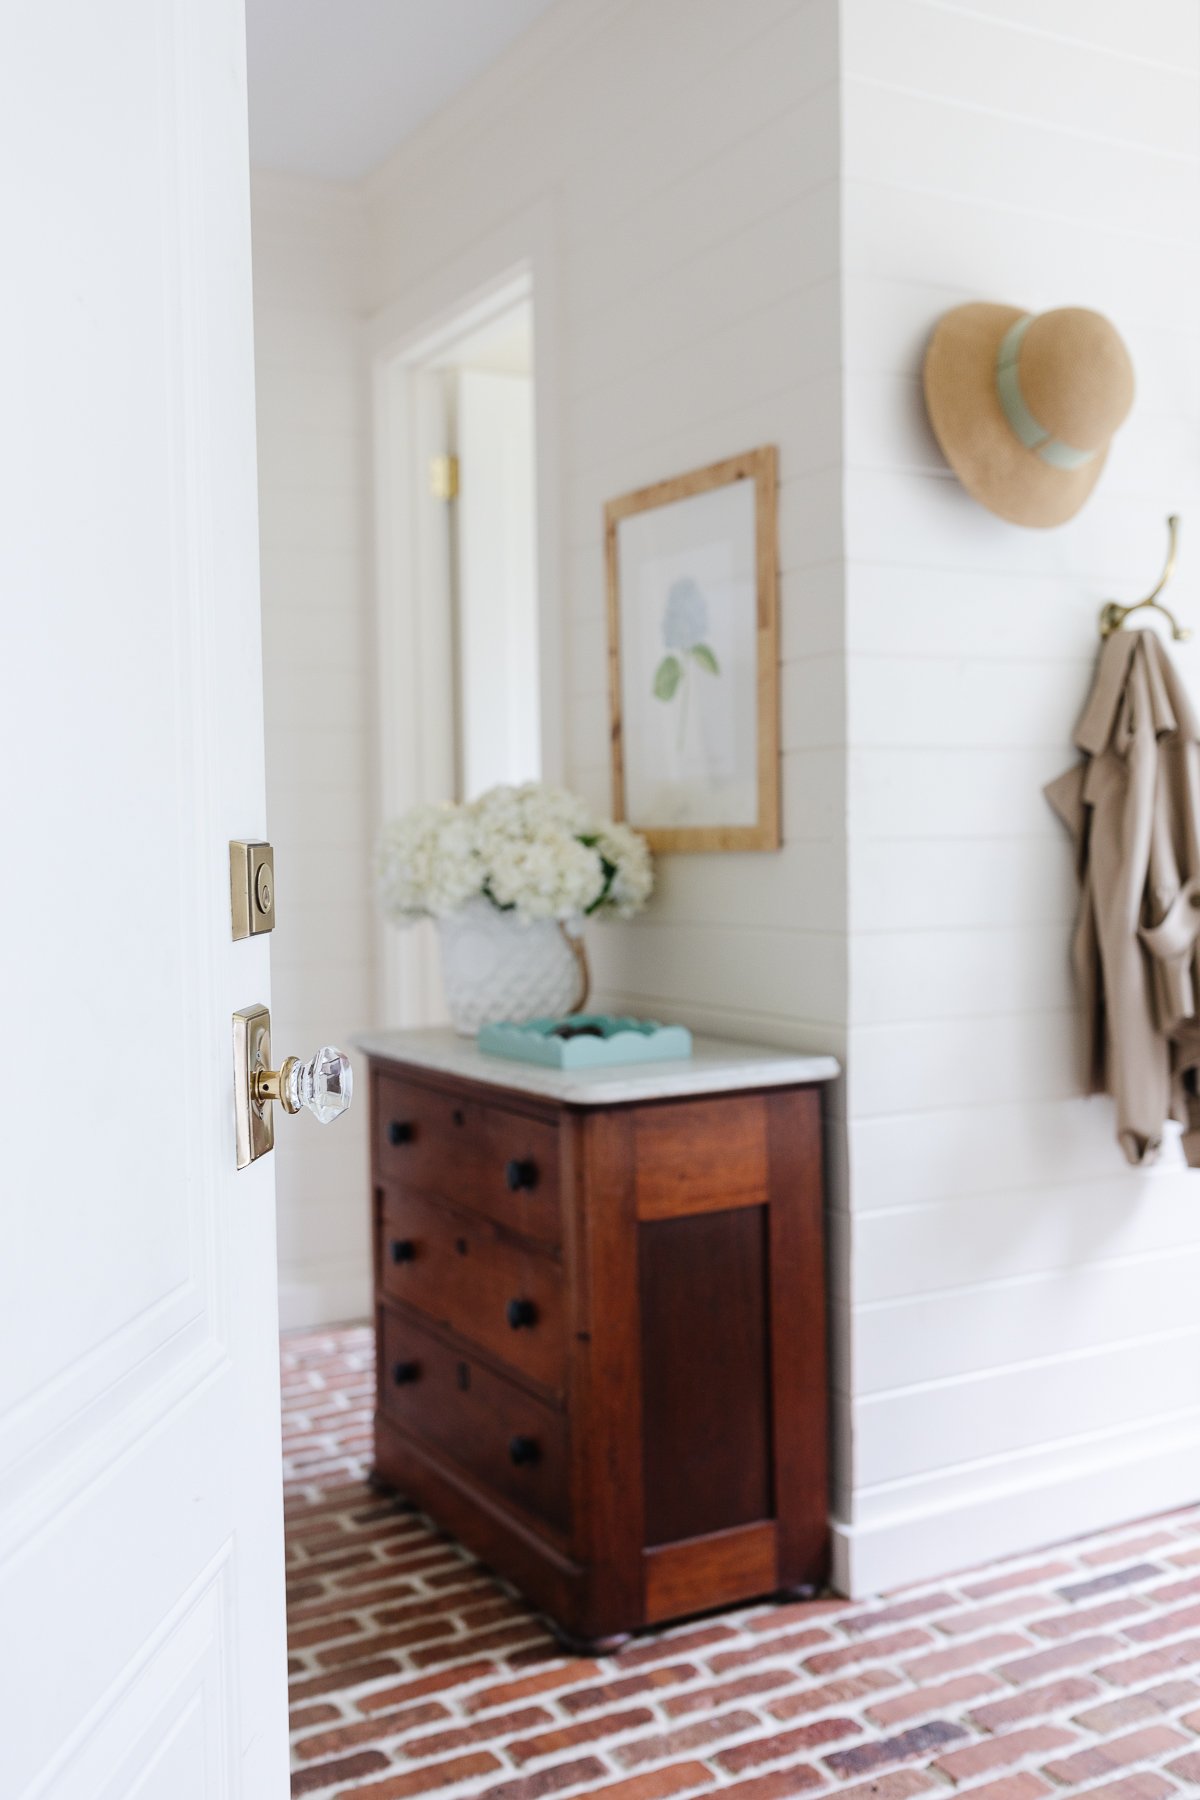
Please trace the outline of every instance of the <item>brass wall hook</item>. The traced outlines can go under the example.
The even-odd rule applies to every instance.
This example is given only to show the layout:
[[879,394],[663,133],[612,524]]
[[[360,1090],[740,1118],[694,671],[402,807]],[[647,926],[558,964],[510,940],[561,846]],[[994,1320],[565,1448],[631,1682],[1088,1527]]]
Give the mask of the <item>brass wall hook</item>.
[[1167,558],[1160,579],[1150,594],[1141,600],[1128,606],[1109,601],[1102,608],[1100,614],[1100,633],[1103,640],[1119,629],[1132,613],[1148,607],[1160,612],[1170,624],[1173,641],[1186,643],[1194,636],[1191,628],[1180,625],[1171,612],[1159,602],[1158,598],[1174,575],[1177,560],[1179,515],[1170,515],[1167,520],[1169,539]]

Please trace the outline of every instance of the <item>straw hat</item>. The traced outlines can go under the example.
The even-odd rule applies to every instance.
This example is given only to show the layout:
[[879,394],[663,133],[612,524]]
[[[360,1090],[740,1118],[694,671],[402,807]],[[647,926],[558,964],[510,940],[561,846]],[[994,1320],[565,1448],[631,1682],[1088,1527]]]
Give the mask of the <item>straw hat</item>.
[[1015,307],[975,301],[947,311],[936,326],[924,360],[924,388],[930,420],[942,452],[970,494],[1000,517],[1024,526],[1047,527],[1064,523],[1080,509],[1100,477],[1112,436],[1128,414],[1134,396],[1134,372],[1127,349],[1113,325],[1104,316],[1084,308],[1064,307],[1032,316]]

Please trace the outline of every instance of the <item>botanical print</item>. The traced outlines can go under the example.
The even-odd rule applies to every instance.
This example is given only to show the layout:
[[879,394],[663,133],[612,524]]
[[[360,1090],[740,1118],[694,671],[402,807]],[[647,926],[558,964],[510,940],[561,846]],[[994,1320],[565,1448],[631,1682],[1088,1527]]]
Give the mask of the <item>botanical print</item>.
[[753,484],[742,481],[638,514],[622,522],[619,533],[622,718],[626,817],[638,829],[752,826],[758,817],[756,692],[757,654]]
[[708,603],[702,590],[692,577],[682,577],[671,584],[663,616],[662,635],[667,651],[655,672],[653,690],[655,697],[667,704],[678,699],[677,747],[682,750],[686,729],[692,666],[717,677],[720,672],[717,657],[711,646],[704,641],[708,628]]

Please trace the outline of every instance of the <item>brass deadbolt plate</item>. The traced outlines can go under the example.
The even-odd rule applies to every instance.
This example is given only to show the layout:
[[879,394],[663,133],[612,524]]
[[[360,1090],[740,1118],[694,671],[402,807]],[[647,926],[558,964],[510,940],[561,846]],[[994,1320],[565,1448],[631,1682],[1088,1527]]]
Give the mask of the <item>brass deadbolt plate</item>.
[[234,941],[273,930],[275,923],[275,890],[272,846],[267,842],[235,840],[230,842],[230,882],[232,933]]
[[271,1071],[270,1013],[268,1007],[257,1005],[235,1012],[233,1017],[234,1067],[234,1088],[237,1166],[239,1170],[273,1149],[274,1140],[273,1110],[270,1102],[256,1098],[256,1075]]

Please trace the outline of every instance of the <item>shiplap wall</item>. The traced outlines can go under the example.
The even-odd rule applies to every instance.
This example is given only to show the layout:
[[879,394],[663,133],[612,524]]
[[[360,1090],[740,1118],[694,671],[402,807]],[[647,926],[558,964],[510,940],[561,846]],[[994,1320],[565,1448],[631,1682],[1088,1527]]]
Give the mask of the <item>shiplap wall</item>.
[[565,779],[600,808],[610,804],[602,504],[611,496],[764,442],[780,445],[786,844],[779,856],[665,859],[653,912],[631,927],[597,926],[589,934],[593,965],[605,997],[719,1029],[837,1050],[845,1000],[843,807],[841,803],[839,425],[837,254],[836,6],[833,0],[563,0],[511,52],[411,139],[367,185],[379,272],[376,306],[399,306],[506,219],[550,215],[556,271],[557,380],[551,397],[557,442],[563,566],[540,571],[543,595],[564,611]]
[[[336,185],[256,174],[252,192],[268,821],[275,854],[278,923],[272,939],[272,1023],[276,1055],[308,1054],[327,1041],[347,1049],[350,1032],[375,1018],[374,927],[369,877],[374,818],[373,686],[367,525],[370,472],[361,340],[365,254],[364,213],[359,195]],[[349,1114],[324,1129],[306,1114],[276,1121],[281,1320],[286,1327],[364,1316],[370,1308],[365,1081]]]
[[[850,934],[849,1179],[841,1314],[850,1314],[849,1382],[837,1408],[841,1437],[840,1578],[857,1592],[903,1582],[1197,1497],[1200,1483],[1200,1173],[1185,1173],[1175,1153],[1154,1173],[1128,1171],[1114,1142],[1110,1104],[1080,1099],[1067,949],[1076,893],[1068,846],[1039,789],[1071,761],[1070,734],[1090,679],[1101,600],[1146,592],[1165,553],[1165,513],[1182,512],[1186,537],[1171,602],[1200,622],[1200,10],[1192,0],[841,0],[844,395]],[[1110,314],[1128,340],[1138,372],[1138,401],[1094,497],[1074,523],[1053,532],[1020,531],[973,505],[945,469],[924,419],[917,374],[930,325],[944,308],[977,297],[1030,307],[1086,303]]]

